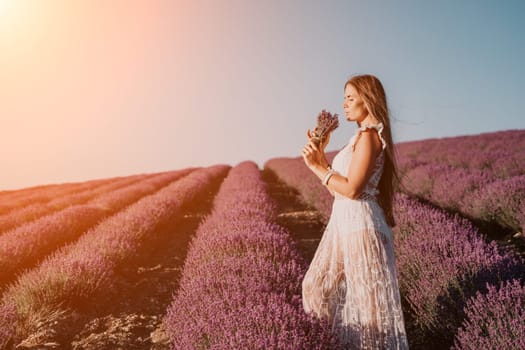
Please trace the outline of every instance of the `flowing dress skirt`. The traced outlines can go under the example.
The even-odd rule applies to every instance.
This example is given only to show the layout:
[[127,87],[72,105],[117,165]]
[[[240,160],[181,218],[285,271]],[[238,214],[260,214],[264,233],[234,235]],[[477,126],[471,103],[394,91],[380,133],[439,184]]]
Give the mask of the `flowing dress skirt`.
[[408,349],[398,284],[392,232],[385,220],[384,212],[375,199],[357,200],[336,197],[333,203],[332,212],[316,252],[302,282],[302,299],[305,312],[329,319],[332,326],[332,331],[337,333],[342,343],[349,349]]

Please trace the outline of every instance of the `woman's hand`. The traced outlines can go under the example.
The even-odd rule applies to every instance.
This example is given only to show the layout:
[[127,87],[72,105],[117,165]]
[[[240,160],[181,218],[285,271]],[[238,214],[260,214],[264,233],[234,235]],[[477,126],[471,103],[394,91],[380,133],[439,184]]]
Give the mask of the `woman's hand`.
[[[324,142],[320,143],[319,148],[320,150],[324,152],[325,149],[329,142],[331,133],[330,131],[326,136]],[[309,128],[307,131],[307,136],[310,141],[313,136],[314,136],[312,132],[311,132]],[[314,132],[316,132],[318,128],[316,128],[318,127],[314,128]]]
[[303,159],[306,165],[310,168],[311,168],[315,165],[317,161],[317,157],[313,153],[317,151],[314,148],[315,146],[312,141],[309,141],[302,150],[302,153]]
[[305,163],[310,169],[316,165],[326,166],[327,162],[324,152],[324,147],[326,147],[329,137],[327,137],[326,141],[318,147],[311,139],[313,136],[308,128],[307,135],[309,141],[307,145],[303,148],[302,153]]

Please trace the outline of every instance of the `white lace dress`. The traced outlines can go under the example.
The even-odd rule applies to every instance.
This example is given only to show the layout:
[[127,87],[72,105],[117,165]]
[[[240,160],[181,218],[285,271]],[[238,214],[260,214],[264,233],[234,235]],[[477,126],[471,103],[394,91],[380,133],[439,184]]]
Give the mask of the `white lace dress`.
[[362,125],[352,137],[347,145],[339,151],[333,160],[332,168],[346,177],[355,143],[360,132],[368,128],[373,128],[378,131],[383,147],[377,159],[374,171],[359,199],[354,200],[335,192],[331,215],[314,256],[302,282],[302,301],[305,312],[314,314],[318,317],[329,318],[333,330],[347,349],[408,349],[408,345],[400,299],[391,227],[386,222],[384,213],[376,198],[378,191],[377,186],[383,170],[385,142],[382,134],[383,123],[372,125]]

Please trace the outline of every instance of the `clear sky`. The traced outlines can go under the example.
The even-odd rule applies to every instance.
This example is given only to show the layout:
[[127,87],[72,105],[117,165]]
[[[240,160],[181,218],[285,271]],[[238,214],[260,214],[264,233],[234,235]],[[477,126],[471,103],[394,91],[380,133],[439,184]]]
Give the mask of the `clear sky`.
[[297,157],[306,142],[306,130],[315,126],[316,116],[324,108],[343,117],[326,151],[340,149],[357,127],[345,120],[342,106],[344,82],[354,74],[375,74],[385,87],[392,119],[394,142],[525,128],[525,116],[523,110],[525,71],[525,1],[445,1],[215,0],[0,0],[0,189],[13,189],[42,184],[69,182],[224,163],[233,165],[250,159],[262,166],[267,159],[280,156]]

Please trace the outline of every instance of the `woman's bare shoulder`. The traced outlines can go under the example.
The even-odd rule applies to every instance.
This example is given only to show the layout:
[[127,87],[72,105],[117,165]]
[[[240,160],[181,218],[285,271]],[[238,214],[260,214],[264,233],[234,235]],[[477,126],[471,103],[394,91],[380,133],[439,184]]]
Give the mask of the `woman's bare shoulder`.
[[[362,145],[358,147],[364,147],[372,150],[375,155],[379,154],[382,148],[382,142],[380,138],[379,133],[376,129],[372,128],[367,128],[364,130],[360,130],[360,131],[354,144],[354,151],[358,144]],[[362,139],[362,141],[359,140]]]

